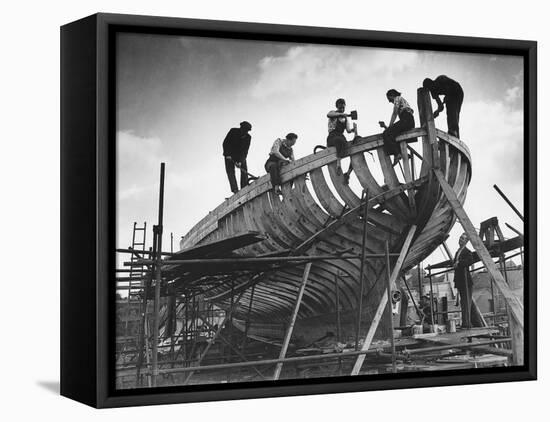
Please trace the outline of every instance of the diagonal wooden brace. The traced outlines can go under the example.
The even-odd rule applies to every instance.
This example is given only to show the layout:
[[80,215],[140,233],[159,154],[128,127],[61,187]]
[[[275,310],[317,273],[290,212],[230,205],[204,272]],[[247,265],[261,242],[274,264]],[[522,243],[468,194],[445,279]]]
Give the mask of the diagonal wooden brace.
[[[285,335],[284,341],[280,352],[279,359],[285,359],[290,340],[292,336],[293,330],[296,320],[302,299],[309,276],[312,264],[310,261],[305,266],[301,285],[298,294],[293,312],[289,326]],[[279,362],[276,366],[275,371],[273,376],[273,380],[278,380],[282,369],[283,363]]]
[[[401,271],[402,266],[409,249],[417,227],[412,225],[408,233],[396,263],[391,274],[389,282],[392,290],[396,290],[396,281]],[[388,303],[388,296],[385,291],[382,295],[380,303],[374,316],[371,325],[361,348],[361,351],[365,351],[369,349],[383,314],[385,308]],[[359,355],[352,370],[351,375],[358,375],[365,359],[365,355]]]
[[523,364],[524,349],[523,351],[524,325],[523,320],[524,312],[522,302],[513,293],[506,282],[502,274],[498,269],[491,256],[481,239],[478,235],[472,223],[458,199],[455,192],[445,179],[443,173],[438,169],[432,169],[441,187],[443,192],[465,231],[473,247],[482,261],[498,289],[504,297],[508,307],[512,340],[512,345],[514,352],[514,364]]

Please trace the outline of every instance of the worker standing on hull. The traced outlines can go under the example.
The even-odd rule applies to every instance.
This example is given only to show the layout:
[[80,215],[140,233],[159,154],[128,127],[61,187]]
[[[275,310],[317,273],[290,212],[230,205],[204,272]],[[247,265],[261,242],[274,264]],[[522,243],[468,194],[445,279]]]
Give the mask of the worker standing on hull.
[[[433,98],[437,103],[438,107],[434,113],[434,118],[437,118],[440,112],[444,110],[444,103],[447,107],[447,115],[448,133],[458,138],[459,138],[459,118],[464,97],[464,93],[460,84],[454,80],[444,75],[440,75],[434,80],[427,78],[423,80],[423,87],[429,90]],[[444,95],[444,99],[442,103],[439,95]]]
[[[336,110],[329,111],[327,115],[328,121],[328,128],[327,147],[332,147],[333,145],[336,149],[337,163],[337,174],[342,174],[341,162],[341,158],[344,154],[345,149],[347,144],[347,140],[344,134],[344,130],[348,133],[355,133],[356,138],[358,136],[356,126],[352,126],[350,120],[351,114],[345,114],[346,101],[342,98],[340,98],[335,102]],[[345,181],[349,181],[349,176],[352,170],[352,166],[351,162],[348,170],[344,175]]]
[[241,189],[248,185],[249,178],[247,164],[246,160],[250,146],[251,138],[249,132],[252,128],[251,124],[246,121],[240,122],[240,128],[233,128],[229,130],[223,142],[223,151],[226,173],[229,181],[231,192],[236,193],[238,189],[235,173],[235,167],[239,168],[241,172],[240,177],[240,185]]
[[295,133],[288,133],[284,139],[279,138],[275,140],[270,151],[269,157],[265,164],[265,169],[270,175],[271,182],[275,193],[278,195],[282,195],[281,184],[282,184],[280,175],[280,171],[283,165],[287,164],[294,161],[294,153],[292,148],[295,144],[298,137]]

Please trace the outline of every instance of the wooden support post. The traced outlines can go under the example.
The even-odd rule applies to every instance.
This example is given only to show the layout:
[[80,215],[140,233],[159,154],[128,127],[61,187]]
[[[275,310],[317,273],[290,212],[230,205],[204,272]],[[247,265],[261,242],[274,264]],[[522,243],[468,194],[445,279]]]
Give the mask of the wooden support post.
[[421,267],[421,263],[418,263],[417,267],[418,271],[418,281],[419,295],[419,299],[423,294],[423,272]]
[[432,281],[431,266],[428,270],[428,274],[430,289],[430,303],[431,321],[432,323],[430,328],[432,333],[436,332],[435,331],[435,327],[434,327],[436,322],[434,316],[434,302],[433,283]]
[[499,189],[497,185],[496,184],[492,186],[494,187],[494,188],[501,196],[507,203],[518,216],[522,221],[524,221],[524,217],[523,216],[519,211],[512,203],[503,192]]
[[[522,233],[518,230],[509,224],[507,223],[504,224],[508,227],[508,228],[514,232],[523,239],[524,237],[523,233]],[[520,248],[521,250],[521,247]]]
[[[339,283],[340,273],[338,270],[335,276],[335,282],[336,304],[336,321],[337,343],[341,343],[341,325],[340,302],[340,298]],[[338,374],[341,375],[342,373],[342,361],[343,360],[339,359]]]
[[165,163],[161,163],[160,174],[159,204],[158,223],[156,227],[156,240],[155,273],[155,285],[154,308],[154,318],[152,346],[152,381],[153,387],[157,387],[158,365],[158,348],[160,316],[160,291],[162,274],[161,265],[162,238],[163,222],[164,189]]
[[[279,356],[279,359],[284,359],[289,345],[295,323],[308,279],[312,264],[309,261],[305,266],[301,285],[298,294],[293,312],[284,340]],[[278,380],[282,369],[283,363],[281,362],[276,365],[275,371],[273,376],[273,380]]]
[[430,91],[424,88],[418,88],[417,93],[417,99],[420,122],[421,126],[426,129],[426,136],[423,137],[423,160],[424,160],[421,171],[421,176],[426,175],[429,171],[430,168],[439,168],[439,157],[438,146],[435,123],[434,119]]
[[[232,357],[231,352],[231,344],[233,341],[233,314],[231,313],[229,320],[229,330],[228,328],[229,334],[228,332],[229,338],[229,342],[227,343],[229,346],[226,359],[227,362],[231,362]],[[232,279],[231,282],[231,291],[230,308],[233,309],[235,305],[234,300],[234,279]],[[231,382],[231,372],[227,372],[227,383]]]
[[335,276],[335,283],[336,305],[336,310],[337,338],[337,342],[340,343],[341,341],[341,325],[340,304],[339,279],[340,275],[339,271],[338,271]]
[[392,359],[392,372],[396,374],[396,358],[395,351],[394,328],[392,308],[392,287],[390,269],[390,263],[389,250],[388,239],[385,243],[386,259],[387,286],[387,292],[388,310],[390,325],[391,332],[390,333],[391,351]]
[[443,242],[442,245],[445,252],[449,260],[453,261],[454,259],[454,258],[446,242]]
[[483,263],[498,289],[504,298],[508,307],[512,341],[512,345],[514,353],[514,364],[523,365],[524,349],[523,335],[524,327],[523,318],[524,312],[522,303],[513,293],[501,274],[484,244],[478,235],[472,223],[464,210],[451,186],[448,183],[440,170],[434,169],[434,173],[438,180],[446,197],[465,231],[472,245]]
[[[145,322],[145,355],[147,367],[148,368],[150,367],[151,361],[149,354],[150,347],[149,343],[149,321],[146,315]],[[148,371],[147,378],[148,387],[152,387],[152,379],[150,371]]]
[[[412,179],[415,180],[416,178],[415,164],[414,157],[415,157],[414,154],[411,153],[410,155],[410,159],[411,169]],[[406,145],[406,149],[409,150],[408,145]],[[408,155],[408,152],[407,153]]]
[[[409,155],[407,149],[407,143],[404,141],[400,142],[400,147],[403,164],[405,183],[410,183],[413,181],[413,177],[409,160]],[[415,194],[414,188],[407,189],[408,200],[412,215],[416,215]]]
[[[396,282],[400,272],[403,263],[410,247],[414,235],[416,231],[416,227],[414,224],[410,229],[405,240],[398,258],[393,269],[390,279],[390,285],[392,290],[395,290]],[[360,351],[367,351],[371,344],[381,319],[388,300],[387,294],[382,294],[382,297],[362,346]],[[365,355],[359,355],[352,370],[351,375],[358,375],[365,359]]]
[[250,319],[255,291],[255,285],[256,287],[255,283],[252,287],[251,291],[251,295],[248,307],[247,314],[243,336],[243,341],[241,347],[241,351],[244,351],[246,345],[250,323]]
[[360,285],[358,300],[358,310],[357,314],[356,327],[355,350],[359,349],[359,344],[360,329],[362,313],[362,309],[364,290],[364,286],[365,282],[364,277],[365,258],[366,250],[367,230],[368,224],[368,190],[364,190],[364,200],[363,225],[362,242],[360,270],[359,279],[359,287]]
[[147,354],[146,331],[147,318],[146,317],[147,313],[149,289],[151,285],[152,280],[150,274],[145,281],[145,284],[143,292],[143,300],[141,306],[141,324],[139,334],[139,342],[137,363],[136,382],[136,387],[139,387],[141,383],[141,368],[143,361],[144,353]]
[[184,361],[187,362],[188,358],[188,350],[187,345],[189,338],[189,296],[187,292],[185,294],[185,303],[184,324],[184,336],[183,351]]

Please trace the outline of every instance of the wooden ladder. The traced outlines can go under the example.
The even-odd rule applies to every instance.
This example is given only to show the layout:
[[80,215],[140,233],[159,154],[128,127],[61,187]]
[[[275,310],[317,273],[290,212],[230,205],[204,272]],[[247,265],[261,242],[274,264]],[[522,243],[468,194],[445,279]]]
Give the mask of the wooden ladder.
[[[140,305],[141,301],[136,293],[135,294],[136,289],[143,285],[144,266],[140,266],[132,265],[129,274],[128,289],[128,293],[126,305],[127,307],[125,327],[125,335],[126,339],[130,335],[129,330],[129,320],[132,306],[136,304]],[[145,221],[142,227],[138,227],[135,221],[133,225],[132,242],[131,249],[142,253],[141,256],[143,259],[145,249],[146,239],[146,229],[147,225]],[[132,253],[130,261],[134,264],[138,257]],[[136,349],[137,351],[138,336],[136,336]]]

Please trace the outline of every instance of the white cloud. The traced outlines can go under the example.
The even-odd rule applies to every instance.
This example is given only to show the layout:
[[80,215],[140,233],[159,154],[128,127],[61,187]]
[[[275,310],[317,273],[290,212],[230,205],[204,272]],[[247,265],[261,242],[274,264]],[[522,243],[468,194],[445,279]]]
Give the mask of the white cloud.
[[381,77],[387,80],[392,80],[394,72],[400,72],[412,65],[419,59],[416,51],[384,49],[361,49],[346,47],[297,46],[289,49],[285,55],[277,57],[269,56],[262,58],[258,64],[259,78],[252,87],[251,93],[254,98],[264,98],[274,95],[299,95],[303,92],[308,92],[320,90],[337,92],[342,85],[349,85],[350,81],[360,85],[376,74],[379,82]]

